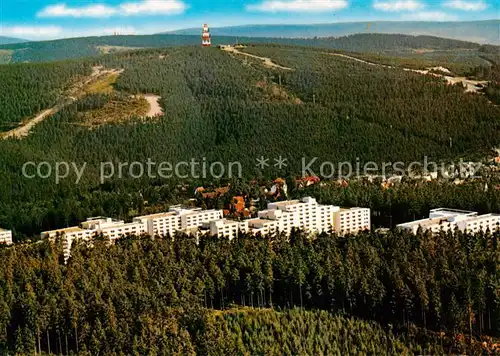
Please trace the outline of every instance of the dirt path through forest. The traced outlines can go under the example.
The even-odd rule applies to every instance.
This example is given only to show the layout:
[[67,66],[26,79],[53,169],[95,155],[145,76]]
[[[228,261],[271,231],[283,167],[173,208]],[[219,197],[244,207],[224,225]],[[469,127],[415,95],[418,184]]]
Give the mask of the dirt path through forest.
[[[430,75],[443,78],[447,81],[448,84],[453,84],[462,83],[466,87],[465,92],[478,92],[482,89],[481,86],[488,84],[488,81],[483,81],[471,80],[464,77],[457,77],[444,75],[430,71],[433,70],[438,70],[447,73],[451,73],[447,68],[441,67],[433,67],[425,70],[421,70],[406,68],[401,68],[405,71],[409,71],[425,75]],[[358,62],[363,63],[368,65],[381,67],[394,69],[395,68],[400,68],[387,65],[370,62],[354,57],[338,53],[334,53],[324,52],[326,54],[349,59]]]
[[293,68],[282,66],[278,64],[273,62],[271,58],[266,57],[262,57],[255,55],[239,51],[239,50],[231,46],[226,46],[222,48],[224,51],[232,53],[244,55],[250,57],[257,59],[262,60],[265,66],[273,68],[276,68],[284,70],[293,70]]
[[106,69],[102,66],[94,66],[92,69],[92,73],[84,79],[74,84],[71,89],[67,92],[65,99],[70,100],[64,104],[58,105],[42,111],[33,118],[20,123],[20,126],[6,132],[0,134],[0,139],[15,138],[13,137],[22,138],[28,136],[32,128],[50,116],[58,112],[63,107],[69,103],[76,101],[77,99],[74,95],[87,85],[98,79],[103,77],[104,75],[121,74],[124,70],[110,69]]
[[57,109],[52,108],[43,111],[36,116],[25,124],[17,128],[10,130],[3,134],[2,138],[4,139],[18,137],[16,138],[21,138],[27,136],[32,128],[37,124],[43,121],[47,117],[55,113]]

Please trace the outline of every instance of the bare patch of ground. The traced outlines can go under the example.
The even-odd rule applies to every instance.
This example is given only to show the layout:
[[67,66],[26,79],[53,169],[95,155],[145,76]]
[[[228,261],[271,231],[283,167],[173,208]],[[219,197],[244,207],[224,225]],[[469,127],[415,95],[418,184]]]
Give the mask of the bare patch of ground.
[[161,97],[153,94],[144,94],[143,97],[145,98],[149,105],[149,109],[146,115],[145,116],[149,117],[153,117],[162,116],[164,113],[159,103],[159,99],[161,99]]
[[293,70],[293,68],[282,66],[273,62],[271,58],[266,57],[262,57],[240,51],[234,47],[230,46],[226,46],[222,47],[222,51],[223,50],[230,53],[238,54],[242,55],[261,60],[265,66],[272,68],[276,68],[284,70]]
[[112,85],[115,83],[118,77],[125,70],[121,69],[106,69],[102,66],[92,66],[92,72],[90,76],[83,78],[75,83],[68,92],[69,97],[78,98],[89,93],[97,93],[101,92],[105,93],[109,93],[113,91]]
[[[401,68],[405,71],[413,72],[425,75],[430,75],[443,78],[447,81],[448,84],[456,84],[461,83],[465,88],[465,92],[479,92],[482,88],[484,86],[488,84],[488,81],[483,81],[471,80],[464,77],[457,77],[441,74],[435,72],[440,72],[448,74],[452,74],[450,70],[444,67],[433,67],[425,70],[421,70],[406,68]],[[387,68],[391,68],[392,69],[397,67],[370,62],[354,57],[342,54],[336,53],[328,53],[328,54],[349,59],[355,61],[369,65]]]
[[84,92],[92,94],[100,93],[109,94],[114,91],[113,85],[117,80],[121,72],[112,72],[101,77],[85,86],[83,89]]

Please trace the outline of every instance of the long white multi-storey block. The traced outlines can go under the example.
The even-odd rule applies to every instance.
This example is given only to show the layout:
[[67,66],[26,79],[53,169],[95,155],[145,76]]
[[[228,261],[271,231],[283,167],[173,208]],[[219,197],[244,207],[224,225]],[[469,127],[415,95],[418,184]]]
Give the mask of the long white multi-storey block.
[[87,240],[96,235],[102,235],[113,241],[117,239],[128,235],[135,236],[146,234],[152,236],[164,236],[168,235],[172,236],[177,232],[196,233],[203,223],[222,219],[223,215],[222,210],[204,210],[197,208],[183,208],[179,206],[171,207],[170,212],[138,217],[133,219],[132,223],[126,223],[120,220],[114,220],[110,218],[90,218],[78,226],[44,232],[41,235],[42,238],[54,239],[57,235],[63,238],[64,253],[67,259],[70,252],[72,244],[75,239],[80,239]]
[[248,221],[250,229],[253,233],[258,233],[265,234],[278,231],[287,234],[291,232],[292,228],[300,229],[310,233],[334,232],[342,234],[356,233],[363,230],[369,230],[371,224],[370,213],[370,209],[366,208],[358,208],[342,209],[338,206],[326,205],[320,205],[314,198],[306,197],[299,200],[276,202],[268,204],[268,209],[258,213],[258,219],[252,219]]
[[10,245],[13,243],[12,236],[12,232],[9,230],[4,229],[0,228],[0,244],[3,244]]
[[473,233],[481,231],[496,231],[500,229],[500,214],[490,214],[480,215],[476,212],[453,209],[439,208],[430,211],[429,218],[414,221],[397,225],[397,227],[403,229],[416,233],[420,227],[424,231],[429,231],[435,233],[442,231],[452,231],[457,229],[463,232],[469,232]]
[[371,226],[370,208],[362,208],[356,207],[354,208],[343,208],[338,211],[335,215],[334,227],[334,231],[340,234],[354,234],[360,231],[366,230],[370,230]]
[[293,223],[293,227],[298,228],[310,233],[318,233],[331,231],[334,226],[334,215],[341,209],[337,206],[325,205],[319,205],[315,199],[310,197],[306,197],[299,200],[295,200],[272,203],[268,204],[268,210],[279,210],[294,215],[289,217],[289,221]]
[[88,240],[92,237],[101,234],[113,241],[128,234],[133,235],[139,235],[145,232],[144,226],[139,223],[126,224],[122,221],[109,218],[95,217],[97,218],[89,218],[79,226],[72,227],[43,232],[42,231],[41,238],[55,239],[59,235],[63,240],[64,254],[67,259],[70,253],[73,242],[76,239]]
[[268,204],[268,209],[258,212],[258,218],[241,221],[224,219],[222,210],[203,210],[199,208],[187,208],[179,206],[172,206],[168,212],[136,217],[131,223],[107,218],[90,218],[79,226],[43,232],[41,237],[52,239],[59,235],[63,238],[65,257],[69,257],[72,244],[75,239],[87,240],[96,235],[102,235],[113,241],[121,237],[129,235],[172,236],[179,232],[198,235],[199,231],[215,236],[224,236],[230,239],[238,237],[239,233],[266,234],[280,232],[289,235],[293,228],[304,230],[308,233],[319,233],[333,231],[339,233],[351,233],[370,228],[370,210],[362,208],[342,209],[336,206],[318,204],[314,198],[306,197],[299,200],[277,202]]
[[134,221],[140,222],[146,225],[146,233],[152,236],[164,236],[168,235],[172,236],[178,232],[183,232],[187,233],[196,232],[205,223],[223,218],[223,214],[222,210],[203,210],[200,208],[184,208],[180,206],[174,206],[169,209],[169,212],[155,214],[134,218]]

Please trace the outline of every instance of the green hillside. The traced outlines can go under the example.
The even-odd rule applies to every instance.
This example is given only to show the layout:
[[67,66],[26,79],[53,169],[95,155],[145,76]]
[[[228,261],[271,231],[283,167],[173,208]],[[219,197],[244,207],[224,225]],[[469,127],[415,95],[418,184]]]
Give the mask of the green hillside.
[[[10,62],[30,62],[49,61],[92,56],[107,52],[104,47],[112,46],[115,50],[120,47],[124,49],[131,48],[149,48],[168,47],[184,45],[200,45],[200,35],[167,35],[122,36],[114,36],[75,38],[51,41],[33,42],[0,46],[0,51],[11,51]],[[404,52],[422,48],[446,51],[451,50],[465,52],[475,51],[479,50],[480,45],[476,43],[460,41],[428,36],[391,35],[387,34],[358,34],[336,38],[331,37],[321,38],[287,38],[281,37],[277,38],[222,36],[214,36],[213,41],[214,45],[221,44],[248,43],[275,43],[285,45],[291,45],[326,48],[361,52],[400,51]]]
[[[91,59],[58,63],[8,65],[0,67],[8,79],[0,92],[0,102],[6,103],[2,125],[6,130],[21,121],[28,122],[37,112],[59,104],[54,113],[35,125],[25,138],[0,140],[0,226],[14,229],[19,236],[34,237],[41,231],[77,223],[87,216],[108,215],[126,217],[144,199],[151,203],[184,199],[171,191],[178,180],[154,178],[133,179],[127,172],[122,177],[108,180],[101,185],[100,162],[168,161],[173,163],[205,158],[207,162],[241,162],[243,178],[301,175],[302,157],[318,157],[318,162],[366,161],[387,162],[422,160],[424,156],[437,160],[482,157],[498,144],[500,109],[488,102],[486,96],[464,93],[463,87],[446,85],[442,79],[401,70],[363,65],[352,60],[302,48],[259,47],[245,49],[270,56],[276,63],[293,68],[289,71],[267,67],[259,60],[231,54],[215,48],[191,47],[156,49],[112,54]],[[58,183],[53,179],[28,179],[22,176],[22,163],[46,161],[54,167],[56,162],[72,162],[79,166],[86,164],[86,172],[76,185],[74,172]],[[164,114],[153,119],[138,118],[142,109],[131,99],[131,94],[158,94]],[[287,170],[278,172],[272,166],[262,171],[255,166],[255,158],[262,156],[271,158],[281,156],[288,158]],[[80,84],[98,67],[123,71],[93,83],[87,89]],[[208,183],[202,178],[181,181],[191,185]],[[135,195],[149,187],[140,199]],[[349,202],[349,195],[338,198]],[[33,78],[28,84],[21,78]],[[59,100],[53,95],[60,91]],[[487,199],[485,194],[477,199]]]
[[4,36],[0,36],[0,45],[11,44],[26,42],[28,42],[28,40],[17,38],[8,37]]

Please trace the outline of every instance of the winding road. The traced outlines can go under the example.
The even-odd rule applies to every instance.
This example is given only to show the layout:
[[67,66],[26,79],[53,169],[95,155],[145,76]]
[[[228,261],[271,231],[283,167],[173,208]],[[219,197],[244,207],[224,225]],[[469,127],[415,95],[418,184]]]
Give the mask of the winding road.
[[224,46],[222,49],[227,52],[243,55],[263,61],[263,64],[268,67],[276,68],[284,70],[295,70],[292,68],[279,65],[272,61],[272,59],[267,57],[262,57],[255,55],[239,51],[239,50],[231,46]]

